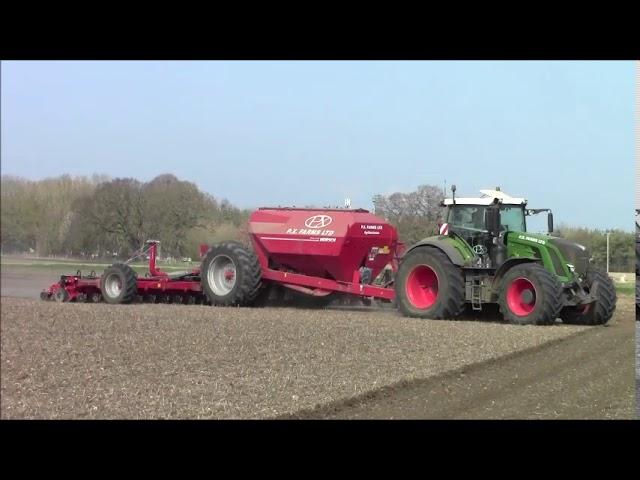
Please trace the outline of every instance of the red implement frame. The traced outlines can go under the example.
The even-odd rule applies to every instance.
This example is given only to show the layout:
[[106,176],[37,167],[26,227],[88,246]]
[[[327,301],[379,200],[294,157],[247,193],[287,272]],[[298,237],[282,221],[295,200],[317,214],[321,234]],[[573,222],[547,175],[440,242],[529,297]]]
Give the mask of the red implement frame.
[[[395,274],[405,245],[399,242],[394,228],[363,210],[328,210],[312,211],[305,209],[260,209],[253,213],[250,224],[251,240],[262,269],[262,280],[279,284],[285,287],[315,296],[324,296],[334,292],[393,300],[396,291],[388,285],[382,286],[361,283],[362,258],[352,246],[368,242],[372,235],[366,236],[368,227],[360,229],[359,224],[349,223],[348,218],[361,218],[368,223],[377,222],[376,228],[393,239],[384,253],[373,253],[364,264],[376,275],[381,272],[385,263],[389,263]],[[334,241],[315,244],[305,243],[311,250],[300,250],[291,253],[301,267],[292,269],[279,266],[277,260],[282,253],[271,251],[266,245],[273,245],[273,241],[281,241],[280,245],[293,245],[311,241],[306,238],[277,231],[270,227],[272,233],[262,234],[257,230],[269,224],[259,221],[281,214],[296,219],[295,215],[306,217],[319,212],[333,215],[336,219],[334,228],[342,227],[345,233]],[[176,277],[162,271],[156,264],[159,241],[149,239],[147,248],[137,256],[148,254],[149,272],[146,277],[137,278],[137,292],[139,296],[154,295],[202,295],[199,267]],[[63,275],[59,281],[41,293],[41,299],[57,299],[61,301],[75,301],[90,300],[101,294],[101,278],[93,274],[84,277],[79,270],[76,275]],[[312,271],[318,266],[317,253],[330,252],[325,257],[337,274],[335,278],[304,274],[301,269]],[[335,254],[342,241],[351,242],[347,254]],[[208,245],[200,245],[200,255],[204,256],[209,249]],[[354,234],[356,226],[359,233]],[[285,251],[284,255],[291,254]]]

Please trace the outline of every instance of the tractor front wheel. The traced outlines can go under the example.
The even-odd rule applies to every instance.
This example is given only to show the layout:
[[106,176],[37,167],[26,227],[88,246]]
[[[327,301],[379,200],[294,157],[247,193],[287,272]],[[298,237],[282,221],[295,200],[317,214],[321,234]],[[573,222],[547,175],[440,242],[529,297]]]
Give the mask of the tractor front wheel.
[[405,316],[429,319],[446,319],[458,317],[464,310],[465,304],[465,284],[463,272],[441,251],[431,247],[419,247],[406,254],[402,260],[395,278],[395,284],[396,302],[399,309]]
[[210,248],[203,260],[201,267],[201,281],[202,289],[212,305],[228,306],[233,305],[244,306],[251,305],[260,292],[261,284],[261,267],[256,254],[238,242],[225,242]]
[[585,289],[596,298],[595,302],[579,307],[567,307],[561,313],[561,317],[564,323],[568,324],[587,325],[602,325],[607,323],[613,315],[616,307],[616,300],[617,298],[614,284],[610,277],[604,272],[596,270],[591,270],[587,272]]
[[510,323],[524,325],[528,324],[543,325],[553,324],[558,316],[562,307],[562,287],[556,276],[551,273],[538,263],[527,263],[517,265],[508,270],[500,283],[498,303],[504,318]]

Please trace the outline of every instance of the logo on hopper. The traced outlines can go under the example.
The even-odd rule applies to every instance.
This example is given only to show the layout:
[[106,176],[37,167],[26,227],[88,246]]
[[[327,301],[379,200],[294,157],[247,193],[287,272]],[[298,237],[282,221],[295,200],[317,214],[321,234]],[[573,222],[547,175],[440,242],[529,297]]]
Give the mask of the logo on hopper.
[[305,220],[305,226],[312,229],[316,229],[323,228],[331,224],[332,220],[331,216],[325,215],[315,215]]
[[[332,236],[335,234],[335,230],[328,230],[323,228],[332,223],[332,217],[325,215],[316,215],[306,219],[304,223],[307,228],[288,228],[286,232],[287,234],[306,235],[323,236],[321,237]],[[325,241],[336,241],[335,240],[322,240]]]

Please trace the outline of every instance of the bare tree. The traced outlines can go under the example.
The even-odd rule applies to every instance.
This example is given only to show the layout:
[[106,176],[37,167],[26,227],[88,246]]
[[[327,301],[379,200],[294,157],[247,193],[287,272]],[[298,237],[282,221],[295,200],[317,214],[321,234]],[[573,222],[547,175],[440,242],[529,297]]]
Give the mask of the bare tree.
[[442,220],[443,212],[441,205],[444,196],[441,187],[429,185],[420,185],[416,191],[404,193],[397,192],[387,196],[377,194],[373,199],[375,213],[383,217],[398,228],[402,240],[410,244],[434,233],[437,229],[438,222]]

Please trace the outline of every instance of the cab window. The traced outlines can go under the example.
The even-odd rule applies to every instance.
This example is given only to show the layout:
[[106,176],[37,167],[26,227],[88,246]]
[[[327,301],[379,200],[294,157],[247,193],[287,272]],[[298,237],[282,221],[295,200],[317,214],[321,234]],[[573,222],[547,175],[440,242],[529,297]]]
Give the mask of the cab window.
[[510,231],[519,231],[524,232],[526,231],[523,208],[519,206],[503,206],[501,209],[501,224],[505,230]]
[[458,206],[450,209],[448,221],[451,225],[460,227],[480,230],[484,230],[485,226],[485,213],[486,207],[482,206]]

